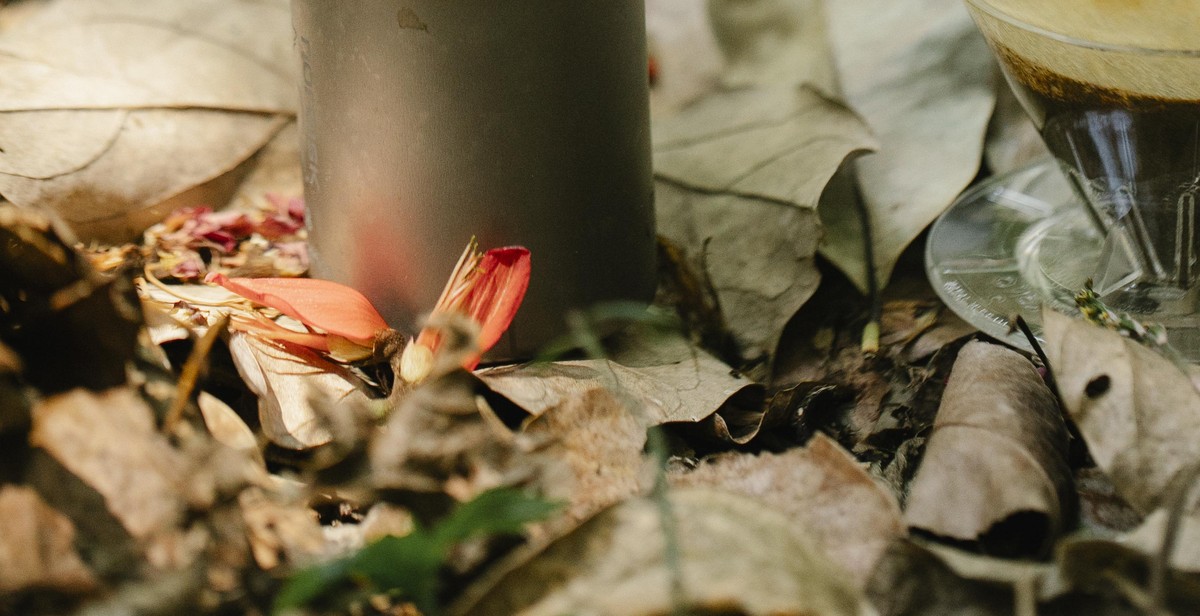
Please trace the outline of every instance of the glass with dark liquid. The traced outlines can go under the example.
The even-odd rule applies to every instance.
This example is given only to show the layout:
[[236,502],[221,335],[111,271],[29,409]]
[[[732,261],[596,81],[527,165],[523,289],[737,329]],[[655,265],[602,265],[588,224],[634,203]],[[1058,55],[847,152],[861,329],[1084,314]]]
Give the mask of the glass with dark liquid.
[[[1104,24],[1102,6],[1089,23],[1086,14],[1076,22],[1070,4],[1049,0],[1041,5],[1023,0],[966,0],[974,18],[999,60],[1006,78],[1086,206],[1079,215],[1088,217],[1105,239],[1097,257],[1088,264],[1096,291],[1115,307],[1162,320],[1193,317],[1197,310],[1196,289],[1200,280],[1200,215],[1195,204],[1200,185],[1200,51],[1199,31],[1195,41],[1172,39],[1168,48],[1149,48],[1082,37],[1111,29],[1115,38],[1121,36],[1120,24]],[[1041,24],[1029,23],[1020,13],[1061,12],[1061,18]],[[1116,19],[1131,17],[1130,7],[1124,7]],[[1070,32],[1074,24],[1081,32]]]

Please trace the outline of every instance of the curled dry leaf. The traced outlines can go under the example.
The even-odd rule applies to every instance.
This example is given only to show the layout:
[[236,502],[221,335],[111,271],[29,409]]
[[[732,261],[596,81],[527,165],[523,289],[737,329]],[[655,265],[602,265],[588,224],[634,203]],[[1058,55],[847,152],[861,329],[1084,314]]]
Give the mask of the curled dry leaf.
[[817,548],[842,569],[849,572],[858,586],[864,587],[878,559],[892,540],[905,534],[899,506],[892,494],[873,479],[852,456],[828,437],[819,432],[804,449],[792,449],[780,454],[767,453],[756,456],[733,454],[720,457],[689,472],[676,474],[669,478],[674,487],[709,487],[754,498],[787,515],[792,525],[811,537]]
[[94,590],[97,585],[95,577],[81,559],[75,548],[75,528],[69,519],[46,504],[36,492],[27,487],[7,485],[0,488],[0,520],[4,520],[5,532],[0,533],[0,594],[13,596],[28,590],[52,590],[72,594],[83,594]]
[[[8,78],[0,86],[0,194],[18,205],[47,207],[56,211],[86,239],[127,240],[177,207],[203,202],[220,205],[228,201],[248,159],[285,125],[297,106],[287,5],[281,1],[224,3],[214,0],[184,3],[156,0],[152,2],[57,0],[0,35],[0,66]],[[253,36],[246,36],[248,24],[254,24]]]
[[[807,536],[779,513],[752,499],[710,490],[687,489],[670,492],[672,511],[675,517],[684,597],[688,608],[702,613],[858,615],[862,607],[860,597],[841,572],[815,549]],[[659,506],[648,499],[635,499],[605,510],[524,563],[486,582],[486,588],[469,589],[451,610],[453,614],[525,614],[531,616],[569,614],[621,614],[631,616],[671,613],[672,607],[670,572],[666,563]]]
[[656,172],[656,203],[659,232],[683,250],[689,263],[711,283],[730,329],[747,357],[773,356],[784,325],[815,290],[820,278],[813,260],[820,234],[815,207],[829,180],[848,157],[874,148],[876,142],[863,122],[843,105],[804,85],[715,92],[654,127],[654,161]]
[[249,388],[258,396],[260,420],[264,434],[272,442],[282,447],[293,449],[311,448],[327,443],[332,437],[326,419],[332,413],[351,413],[350,407],[370,404],[363,383],[343,367],[322,358],[312,351],[295,346],[286,348],[244,333],[233,333],[230,338],[229,346],[236,368]]
[[[902,250],[930,224],[976,176],[983,148],[983,138],[994,104],[994,71],[990,53],[960,0],[917,0],[881,3],[870,0],[839,0],[825,3],[829,19],[829,36],[845,100],[865,121],[879,138],[879,151],[854,162],[862,198],[870,215],[877,280],[885,284]],[[868,288],[861,227],[854,207],[830,207],[819,209],[827,233],[820,250],[862,290]]]
[[1068,433],[1053,395],[1028,359],[1001,346],[976,341],[967,344],[960,353],[951,372],[922,462],[910,488],[904,519],[909,526],[942,537],[983,544],[987,552],[1014,555],[1043,555],[1051,546],[1074,511],[1074,489],[1066,458]]
[[1064,405],[1078,427],[1094,460],[1111,478],[1118,493],[1141,513],[1148,513],[1161,506],[1165,490],[1180,471],[1200,462],[1200,395],[1187,375],[1166,358],[1115,332],[1045,309],[1043,313],[1045,348]]

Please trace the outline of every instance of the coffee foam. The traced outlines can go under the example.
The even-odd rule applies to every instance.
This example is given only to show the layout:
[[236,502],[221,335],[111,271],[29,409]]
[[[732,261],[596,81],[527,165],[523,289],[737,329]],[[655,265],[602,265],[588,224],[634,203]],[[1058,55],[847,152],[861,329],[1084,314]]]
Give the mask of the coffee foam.
[[1110,46],[1168,51],[1200,50],[1200,0],[969,0],[968,4],[982,6],[986,10],[975,9],[977,23],[993,43],[1020,57],[1038,70],[1052,72],[1084,83],[1143,96],[1180,100],[1200,100],[1200,56],[1192,57],[1167,53],[1148,53],[1117,49],[1101,49],[1066,42],[1013,25],[992,16],[987,12],[1004,14],[1035,27],[1073,39]]

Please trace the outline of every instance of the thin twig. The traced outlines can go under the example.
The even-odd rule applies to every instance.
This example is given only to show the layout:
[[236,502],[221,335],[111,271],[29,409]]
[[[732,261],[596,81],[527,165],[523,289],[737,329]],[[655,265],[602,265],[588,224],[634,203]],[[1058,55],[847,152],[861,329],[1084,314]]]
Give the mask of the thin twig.
[[874,354],[879,350],[880,327],[882,316],[882,302],[877,275],[873,242],[873,232],[869,211],[855,183],[854,198],[853,200],[860,220],[867,287],[867,298],[870,304],[868,321],[863,330],[861,342],[861,348],[863,353]]
[[1173,481],[1171,499],[1167,505],[1168,516],[1160,549],[1151,564],[1149,580],[1149,593],[1155,605],[1160,608],[1165,609],[1167,601],[1167,593],[1171,570],[1171,560],[1178,538],[1180,528],[1190,493],[1200,477],[1200,464],[1193,464],[1180,472]]
[[227,326],[229,321],[229,315],[223,314],[209,328],[207,332],[196,343],[184,364],[176,388],[175,396],[165,416],[163,427],[165,432],[169,434],[176,430],[198,381],[212,348]]
[[[664,563],[668,573],[673,616],[687,616],[687,596],[683,578],[681,550],[676,519],[668,493],[668,483],[665,467],[665,463],[669,455],[667,440],[660,426],[651,426],[647,432],[647,447],[655,464],[655,478],[651,496],[657,507],[664,539]],[[608,355],[585,314],[577,311],[566,314],[566,321],[578,345],[591,359],[606,360]],[[621,385],[609,362],[601,361],[610,388],[631,411],[638,415],[638,420],[648,425],[648,419],[640,402],[635,399]]]

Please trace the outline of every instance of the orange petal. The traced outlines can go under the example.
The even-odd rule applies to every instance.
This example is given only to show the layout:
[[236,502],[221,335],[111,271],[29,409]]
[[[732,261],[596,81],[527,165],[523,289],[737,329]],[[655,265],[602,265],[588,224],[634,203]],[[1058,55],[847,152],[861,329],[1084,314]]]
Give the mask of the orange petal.
[[387,323],[366,298],[355,289],[330,281],[302,278],[230,278],[218,272],[206,276],[206,282],[217,284],[241,296],[268,307],[274,308],[306,325],[366,346],[373,345],[377,333],[388,328]]

